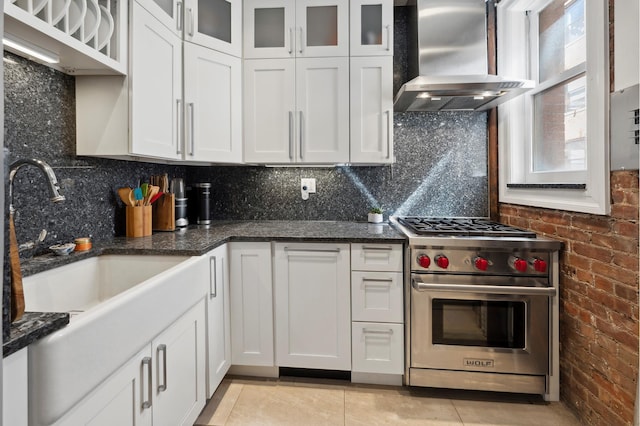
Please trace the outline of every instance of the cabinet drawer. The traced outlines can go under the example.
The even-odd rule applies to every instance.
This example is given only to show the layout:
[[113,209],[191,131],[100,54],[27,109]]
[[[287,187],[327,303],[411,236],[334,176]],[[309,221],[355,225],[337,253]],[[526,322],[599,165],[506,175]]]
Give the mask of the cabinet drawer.
[[360,322],[354,322],[352,325],[352,371],[357,372],[391,374],[404,374],[404,326],[401,324],[395,324]]
[[403,311],[403,274],[400,272],[372,272],[354,271],[351,278],[352,290],[352,321],[368,321],[402,323],[404,318]]
[[403,272],[403,246],[400,244],[370,244],[365,243],[361,244],[352,244],[351,257],[351,270],[374,271],[388,271]]

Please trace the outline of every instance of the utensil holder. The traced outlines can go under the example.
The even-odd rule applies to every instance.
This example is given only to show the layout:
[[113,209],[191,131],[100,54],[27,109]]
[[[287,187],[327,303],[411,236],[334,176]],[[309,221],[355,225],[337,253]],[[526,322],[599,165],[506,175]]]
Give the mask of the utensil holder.
[[159,231],[175,231],[175,195],[171,193],[164,193],[153,205],[153,229]]
[[126,237],[143,237],[152,235],[152,206],[126,206]]

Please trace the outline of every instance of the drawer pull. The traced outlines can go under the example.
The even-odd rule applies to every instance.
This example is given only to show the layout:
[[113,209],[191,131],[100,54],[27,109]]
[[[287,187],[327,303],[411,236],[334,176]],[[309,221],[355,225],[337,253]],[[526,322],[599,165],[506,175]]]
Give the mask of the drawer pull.
[[284,251],[289,252],[311,252],[332,253],[338,253],[340,252],[340,248],[330,249],[314,249],[292,248],[286,247],[285,246]]
[[362,246],[362,250],[373,250],[388,251],[392,251],[393,249],[393,247],[389,246],[383,246],[385,247],[377,246]]
[[388,329],[384,330],[376,329],[363,328],[363,333],[368,334],[385,334],[392,335],[393,333],[393,329]]
[[[362,277],[362,285],[366,287],[368,282],[379,283],[385,283],[390,286],[393,282],[393,278],[368,278],[364,277],[363,279]],[[381,284],[377,284],[378,286]]]

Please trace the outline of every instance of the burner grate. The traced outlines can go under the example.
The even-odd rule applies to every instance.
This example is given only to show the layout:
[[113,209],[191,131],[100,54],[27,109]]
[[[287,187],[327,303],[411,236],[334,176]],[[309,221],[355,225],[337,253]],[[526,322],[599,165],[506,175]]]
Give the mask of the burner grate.
[[536,234],[533,232],[517,228],[482,218],[437,218],[415,217],[402,217],[397,220],[419,235],[465,236],[517,237],[535,238]]

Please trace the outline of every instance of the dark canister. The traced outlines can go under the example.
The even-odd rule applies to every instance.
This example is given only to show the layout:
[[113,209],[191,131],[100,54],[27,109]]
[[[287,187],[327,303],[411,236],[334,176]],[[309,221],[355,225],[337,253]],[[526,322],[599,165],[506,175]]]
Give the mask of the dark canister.
[[195,202],[195,205],[193,210],[195,223],[199,225],[207,225],[211,223],[211,192],[212,184],[207,182],[193,183],[193,194]]

